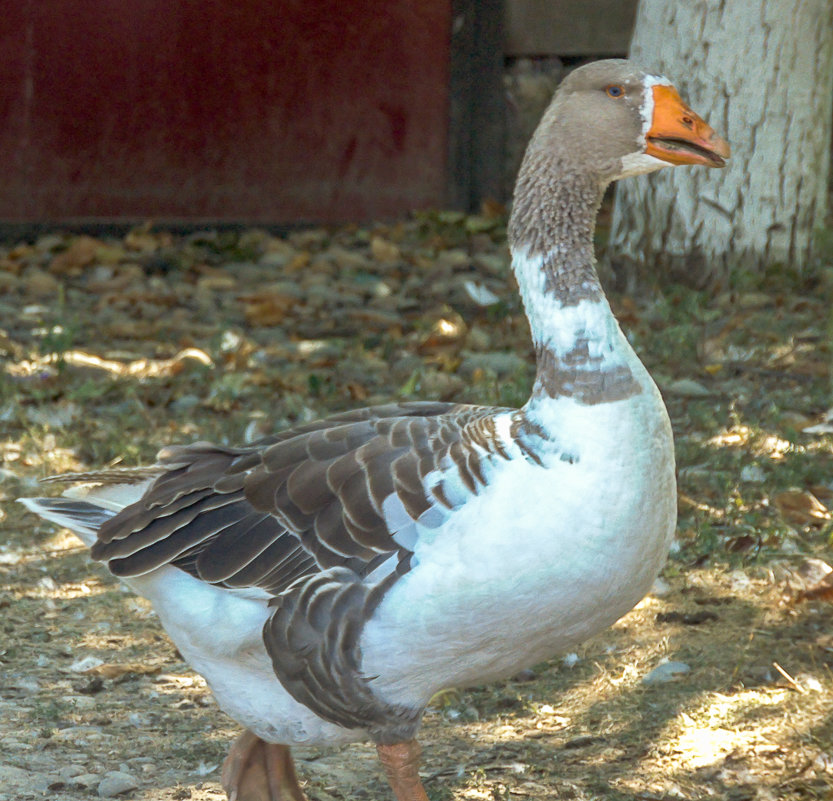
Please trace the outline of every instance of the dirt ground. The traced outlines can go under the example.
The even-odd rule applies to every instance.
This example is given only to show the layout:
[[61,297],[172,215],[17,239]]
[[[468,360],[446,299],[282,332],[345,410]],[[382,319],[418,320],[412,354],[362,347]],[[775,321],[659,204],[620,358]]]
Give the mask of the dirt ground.
[[[178,237],[147,227],[115,240],[51,235],[0,252],[0,801],[92,799],[120,791],[125,799],[222,799],[218,768],[238,727],[218,710],[201,678],[192,673],[166,638],[148,604],[123,590],[69,533],[32,517],[13,499],[46,491],[36,481],[49,473],[147,461],[165,444],[204,438],[235,443],[331,411],[400,397],[518,405],[525,399],[533,374],[528,334],[508,266],[503,215],[496,208],[481,215],[427,214],[399,226],[303,231],[281,239],[259,231]],[[675,429],[681,497],[677,540],[656,591],[616,625],[579,649],[497,685],[447,692],[436,698],[425,718],[423,776],[431,801],[526,798],[625,801],[672,799],[833,799],[833,631],[826,576],[832,553],[833,443],[831,436],[831,276],[823,270],[811,276],[740,277],[733,287],[702,294],[676,285],[611,299],[623,326],[664,393]],[[359,745],[333,751],[297,750],[298,769],[311,801],[391,798],[371,746]]]

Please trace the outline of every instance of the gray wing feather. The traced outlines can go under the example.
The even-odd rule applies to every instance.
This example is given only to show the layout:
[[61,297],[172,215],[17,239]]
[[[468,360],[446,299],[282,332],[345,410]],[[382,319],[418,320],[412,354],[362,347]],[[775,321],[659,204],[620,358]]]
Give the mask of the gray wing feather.
[[401,742],[414,737],[422,711],[390,704],[379,699],[372,691],[372,679],[361,674],[358,641],[363,625],[396,577],[392,576],[385,582],[372,586],[362,582],[352,571],[337,567],[320,573],[294,585],[273,602],[276,608],[264,627],[263,638],[277,676],[295,699],[307,706],[323,719],[351,729],[365,728],[377,742]]
[[102,524],[92,553],[119,576],[137,575],[171,563],[206,581],[231,587],[256,586],[278,595],[300,577],[336,567],[346,567],[362,578],[392,555],[406,568],[414,538],[414,520],[429,520],[428,510],[453,508],[440,487],[426,488],[425,477],[449,457],[458,468],[464,486],[474,493],[485,480],[481,466],[483,427],[499,409],[438,403],[391,404],[340,414],[270,436],[244,448],[227,448],[203,442],[161,450],[154,481],[140,500]]
[[[346,727],[367,729],[377,742],[400,742],[414,736],[422,711],[388,704],[372,693],[372,679],[362,675],[359,641],[362,628],[389,587],[407,572],[420,526],[440,526],[448,513],[487,483],[484,462],[496,457],[508,458],[496,435],[494,416],[506,410],[446,404],[394,404],[339,415],[266,438],[245,448],[226,448],[205,443],[164,449],[154,470],[158,476],[139,501],[103,521],[92,554],[125,578],[171,563],[207,582],[228,587],[261,587],[274,596],[262,636],[277,677],[291,695],[324,719]],[[389,562],[391,569],[375,574],[376,568]],[[444,472],[457,473],[446,486]]]

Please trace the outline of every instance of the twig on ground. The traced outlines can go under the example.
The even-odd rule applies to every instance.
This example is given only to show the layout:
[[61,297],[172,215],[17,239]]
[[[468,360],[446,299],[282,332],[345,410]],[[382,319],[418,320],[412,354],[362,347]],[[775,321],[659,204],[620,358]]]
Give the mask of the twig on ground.
[[772,662],[773,666],[794,689],[803,694],[808,692],[777,662]]

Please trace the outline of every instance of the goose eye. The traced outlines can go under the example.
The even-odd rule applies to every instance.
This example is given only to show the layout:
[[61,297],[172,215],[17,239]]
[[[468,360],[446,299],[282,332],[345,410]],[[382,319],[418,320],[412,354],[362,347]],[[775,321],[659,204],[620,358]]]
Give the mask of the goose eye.
[[613,98],[619,98],[624,96],[625,92],[624,87],[620,85],[608,85],[605,89],[607,95]]

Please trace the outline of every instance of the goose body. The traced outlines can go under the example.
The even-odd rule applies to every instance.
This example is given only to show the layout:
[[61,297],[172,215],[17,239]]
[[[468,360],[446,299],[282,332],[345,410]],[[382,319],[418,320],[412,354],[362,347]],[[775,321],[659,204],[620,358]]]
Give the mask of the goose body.
[[426,801],[417,772],[416,732],[427,701],[439,690],[501,678],[568,648],[617,620],[647,592],[667,554],[677,515],[671,427],[659,392],[618,326],[596,277],[592,248],[596,211],[609,181],[674,163],[721,165],[729,147],[680,100],[668,81],[616,60],[579,68],[563,83],[531,143],[518,180],[510,232],[513,263],[536,349],[538,373],[530,400],[519,410],[438,403],[395,404],[344,413],[234,449],[202,443],[165,449],[152,467],[69,476],[76,484],[60,498],[23,499],[35,513],[78,532],[111,571],[152,602],[170,636],[188,662],[206,678],[222,709],[247,728],[223,768],[228,797],[275,801],[303,799],[286,749],[293,744],[331,744],[373,738],[398,801]]

